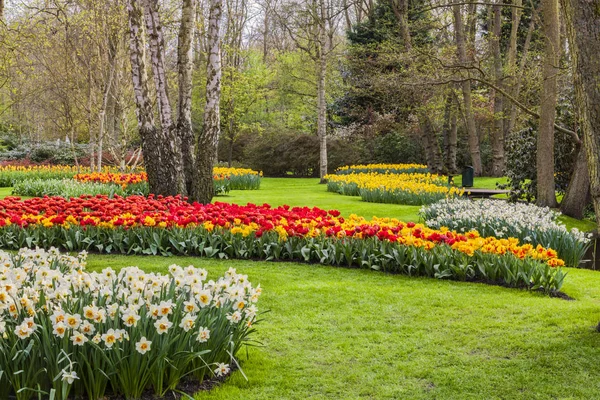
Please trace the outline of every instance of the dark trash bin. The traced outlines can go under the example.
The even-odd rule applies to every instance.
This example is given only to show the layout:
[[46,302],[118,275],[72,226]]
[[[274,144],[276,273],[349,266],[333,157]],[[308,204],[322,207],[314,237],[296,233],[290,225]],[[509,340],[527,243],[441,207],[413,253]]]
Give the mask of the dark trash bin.
[[472,166],[468,166],[463,169],[462,174],[462,186],[465,187],[473,187],[474,177],[474,169]]

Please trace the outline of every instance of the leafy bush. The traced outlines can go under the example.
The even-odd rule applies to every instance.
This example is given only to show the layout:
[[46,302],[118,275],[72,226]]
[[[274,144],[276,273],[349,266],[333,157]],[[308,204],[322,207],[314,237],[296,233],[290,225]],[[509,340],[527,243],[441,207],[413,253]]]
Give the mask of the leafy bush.
[[73,396],[99,400],[108,392],[130,399],[140,399],[144,390],[151,388],[158,397],[163,397],[167,391],[175,389],[183,377],[191,375],[200,380],[216,375],[221,376],[228,372],[236,354],[255,330],[257,311],[256,304],[262,289],[252,287],[246,276],[231,269],[217,281],[207,281],[207,271],[189,266],[184,269],[175,265],[169,267],[170,276],[146,273],[135,267],[124,268],[118,272],[108,268],[99,273],[85,271],[85,254],[80,254],[77,258],[59,254],[54,248],[49,251],[21,249],[17,255],[0,252],[3,267],[0,273],[0,334],[4,335],[0,343],[0,398],[28,399],[37,396],[65,400]]
[[565,262],[567,266],[578,267],[583,257],[591,244],[590,236],[580,232],[575,228],[569,232],[558,220],[560,214],[546,207],[539,207],[532,204],[520,203],[510,203],[500,200],[472,200],[455,198],[442,200],[437,203],[421,208],[420,213],[427,226],[437,229],[445,227],[461,232],[476,230],[483,236],[506,237],[515,237],[526,243],[530,243],[554,249]]

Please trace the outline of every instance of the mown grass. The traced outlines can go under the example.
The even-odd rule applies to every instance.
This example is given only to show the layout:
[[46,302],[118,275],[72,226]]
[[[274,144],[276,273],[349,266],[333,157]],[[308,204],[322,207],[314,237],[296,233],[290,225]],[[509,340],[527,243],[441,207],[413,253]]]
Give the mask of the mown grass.
[[241,354],[242,367],[249,381],[237,371],[223,384],[213,390],[196,394],[195,399],[552,399],[596,399],[600,390],[600,334],[593,329],[600,319],[600,273],[587,270],[570,270],[564,291],[577,299],[572,301],[546,297],[540,294],[480,284],[455,282],[392,275],[371,271],[302,264],[237,261],[221,261],[180,257],[136,257],[91,255],[88,266],[95,269],[136,265],[147,271],[165,272],[169,264],[192,265],[209,269],[209,278],[218,276],[232,266],[249,276],[250,281],[265,288],[259,304],[261,310],[269,310],[259,327],[257,338],[264,345]]
[[[541,294],[480,284],[444,281],[387,274],[371,271],[302,264],[203,259],[188,257],[155,257],[90,255],[88,266],[94,270],[135,265],[147,271],[165,272],[172,263],[207,268],[210,278],[220,277],[230,266],[247,275],[253,284],[260,283],[264,290],[259,307],[270,311],[259,326],[257,338],[263,345],[240,355],[243,369],[249,380],[245,380],[240,372],[234,372],[226,382],[210,391],[196,394],[195,399],[538,399],[593,399],[600,394],[600,334],[594,329],[600,318],[600,272],[570,269],[562,290],[577,300],[571,301],[546,297]],[[330,193],[314,179],[266,179],[258,191],[234,191],[215,200],[241,203],[308,205],[371,217],[376,215],[417,221],[418,207],[364,203],[360,199]],[[0,194],[9,195],[11,189],[0,189]]]

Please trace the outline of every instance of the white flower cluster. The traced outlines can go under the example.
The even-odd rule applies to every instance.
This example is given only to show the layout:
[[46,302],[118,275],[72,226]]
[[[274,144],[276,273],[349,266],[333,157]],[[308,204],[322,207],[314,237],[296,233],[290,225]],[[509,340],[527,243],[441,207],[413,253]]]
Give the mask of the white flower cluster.
[[[444,227],[461,232],[476,230],[483,236],[492,236],[500,238],[515,237],[522,241],[555,249],[566,262],[578,262],[578,254],[589,245],[591,235],[581,232],[574,227],[570,232],[558,219],[560,213],[545,207],[540,207],[527,203],[511,203],[501,200],[486,199],[480,200],[472,200],[461,198],[450,198],[421,208],[420,214],[428,227],[436,229]],[[577,249],[567,252],[574,253],[569,261],[570,254],[561,253],[561,247],[573,247]]]
[[[232,338],[233,332],[249,329],[256,319],[258,311],[256,304],[261,293],[260,285],[253,288],[246,275],[239,274],[232,267],[217,281],[207,280],[207,271],[190,266],[183,268],[176,265],[169,266],[169,275],[146,273],[136,267],[123,268],[118,273],[109,267],[99,272],[85,272],[85,252],[75,257],[60,254],[55,248],[48,251],[22,249],[16,256],[0,251],[0,353],[10,347],[5,344],[47,337],[58,343],[67,343],[67,353],[74,353],[75,346],[92,346],[99,351],[111,350],[117,347],[132,349],[146,358],[154,349],[153,342],[159,341],[161,347],[172,342],[162,340],[163,336],[177,337],[175,348],[192,352],[211,348],[210,338],[218,336],[217,342],[229,343],[222,338]],[[83,373],[73,368],[81,360],[75,360],[63,371],[62,379],[70,384]],[[229,366],[215,360],[215,374],[221,375],[229,371]],[[52,344],[37,343],[41,346]]]
[[540,207],[527,203],[509,203],[505,201],[488,199],[478,200],[472,200],[460,198],[442,200],[434,204],[420,208],[420,213],[424,218],[427,226],[438,229],[443,226],[463,233],[475,228],[483,235],[499,237],[517,237],[531,243],[532,238],[527,235],[532,231],[540,232],[544,231],[570,233],[581,241],[590,241],[589,236],[579,231],[575,228],[568,232],[564,225],[557,221],[560,213],[545,207]]

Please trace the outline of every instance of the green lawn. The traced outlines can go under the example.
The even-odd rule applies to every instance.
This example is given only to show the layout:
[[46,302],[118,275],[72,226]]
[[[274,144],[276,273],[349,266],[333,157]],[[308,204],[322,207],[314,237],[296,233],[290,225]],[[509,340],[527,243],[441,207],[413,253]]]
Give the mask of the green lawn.
[[[171,263],[207,268],[213,279],[233,266],[265,289],[258,306],[268,311],[259,327],[257,338],[263,345],[240,355],[247,382],[238,371],[216,389],[196,394],[197,399],[553,399],[590,399],[600,397],[600,334],[593,330],[600,319],[600,272],[570,269],[562,290],[577,300],[570,301],[546,297],[541,294],[480,284],[453,282],[386,274],[370,271],[302,264],[203,259],[187,257],[146,257],[91,255],[88,264],[91,269],[136,265],[148,271],[164,272]],[[317,206],[370,217],[374,215],[416,220],[419,207],[365,203],[356,198],[330,193],[315,179],[265,179],[259,191],[236,191],[215,200],[224,201]],[[2,189],[0,194],[9,195],[11,189]]]
[[89,265],[93,269],[136,265],[148,271],[164,271],[172,263],[206,268],[214,279],[232,266],[247,275],[253,284],[260,283],[264,290],[259,305],[262,310],[270,310],[259,327],[257,338],[263,343],[263,347],[250,349],[248,359],[244,352],[241,358],[248,383],[238,371],[222,385],[210,391],[197,394],[196,399],[551,399],[597,399],[600,388],[600,334],[593,329],[600,319],[600,273],[587,270],[570,270],[563,290],[577,301],[567,301],[518,290],[485,285],[391,275],[370,271],[301,264],[240,261],[223,261],[176,257],[90,256]]

